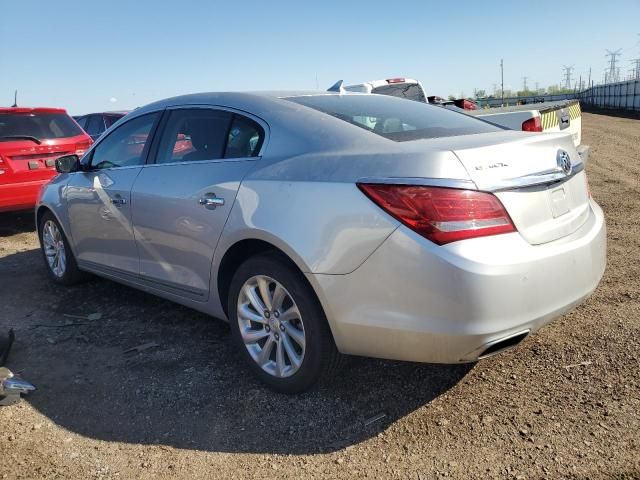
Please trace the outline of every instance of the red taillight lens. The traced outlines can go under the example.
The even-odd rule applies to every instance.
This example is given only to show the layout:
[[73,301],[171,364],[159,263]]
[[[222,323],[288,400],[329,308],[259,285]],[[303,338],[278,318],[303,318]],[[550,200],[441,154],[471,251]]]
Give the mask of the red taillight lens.
[[499,199],[492,194],[478,191],[436,187],[380,184],[357,184],[361,191],[388,213],[413,230],[435,243],[441,245],[460,240],[517,231]]
[[392,78],[385,80],[390,84],[399,83],[403,83],[405,82],[405,78]]
[[540,117],[538,116],[527,120],[526,121],[522,123],[522,131],[533,132],[542,132],[543,130]]
[[82,157],[82,155],[86,152],[93,142],[90,139],[89,141],[85,141],[83,142],[77,143],[75,149],[75,153],[78,157]]

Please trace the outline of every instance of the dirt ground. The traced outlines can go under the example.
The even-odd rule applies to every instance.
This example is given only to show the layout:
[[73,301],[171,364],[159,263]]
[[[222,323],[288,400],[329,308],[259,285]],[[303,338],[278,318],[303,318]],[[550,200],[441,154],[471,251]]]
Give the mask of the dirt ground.
[[[516,349],[474,365],[439,366],[350,358],[333,384],[299,396],[278,395],[265,389],[249,375],[230,346],[228,325],[185,308],[117,284],[97,279],[68,290],[47,281],[30,215],[0,215],[0,332],[14,326],[18,340],[7,365],[39,388],[18,405],[0,408],[0,478],[414,478],[640,478],[640,120],[584,113],[582,140],[593,148],[587,169],[592,193],[606,212],[608,227],[608,268],[600,287],[587,302],[534,335]],[[128,348],[154,341],[158,346],[139,352],[124,353]],[[91,320],[66,316],[99,313],[103,318]]]

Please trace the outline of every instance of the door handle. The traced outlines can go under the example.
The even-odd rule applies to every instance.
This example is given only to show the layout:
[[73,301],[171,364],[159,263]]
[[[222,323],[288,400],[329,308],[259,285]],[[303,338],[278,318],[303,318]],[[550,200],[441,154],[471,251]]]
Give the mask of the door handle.
[[126,199],[122,198],[118,196],[119,197],[116,197],[111,199],[111,203],[117,206],[118,205],[124,205],[127,203]]
[[207,193],[205,196],[199,199],[199,204],[204,206],[205,208],[213,210],[217,207],[225,205],[224,199],[220,197],[216,197],[214,193]]

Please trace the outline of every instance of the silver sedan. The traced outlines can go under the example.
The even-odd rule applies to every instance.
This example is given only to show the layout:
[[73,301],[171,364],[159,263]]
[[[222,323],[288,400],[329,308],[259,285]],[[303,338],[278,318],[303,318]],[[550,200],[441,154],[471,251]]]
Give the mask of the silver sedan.
[[598,285],[605,267],[605,224],[602,211],[590,196],[583,162],[568,135],[515,132],[446,109],[390,97],[333,92],[199,93],[160,101],[134,111],[113,125],[81,159],[70,155],[57,160],[59,175],[43,188],[35,213],[45,262],[52,281],[71,286],[89,272],[135,287],[229,321],[234,341],[251,369],[269,386],[283,392],[300,392],[335,370],[342,353],[420,362],[473,362],[514,346],[528,335],[583,301]]

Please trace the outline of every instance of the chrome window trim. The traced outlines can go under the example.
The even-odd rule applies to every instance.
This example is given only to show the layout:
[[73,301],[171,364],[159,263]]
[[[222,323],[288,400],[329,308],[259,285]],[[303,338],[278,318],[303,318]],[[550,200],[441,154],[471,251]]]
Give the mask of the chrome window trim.
[[260,159],[260,156],[256,156],[252,157],[242,157],[226,158],[212,159],[200,160],[180,161],[161,163],[149,163],[141,166],[144,168],[151,167],[173,166],[180,165],[205,164],[216,163],[221,163],[233,161],[255,161]]

